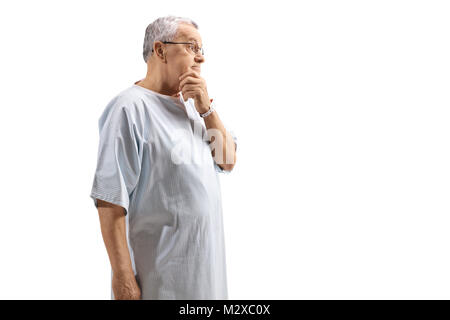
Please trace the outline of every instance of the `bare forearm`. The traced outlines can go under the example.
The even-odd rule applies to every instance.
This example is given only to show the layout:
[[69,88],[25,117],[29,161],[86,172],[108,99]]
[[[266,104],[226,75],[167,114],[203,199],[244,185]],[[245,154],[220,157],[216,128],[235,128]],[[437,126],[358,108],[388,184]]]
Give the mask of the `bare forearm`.
[[[204,118],[203,118],[207,129],[213,129],[218,130],[222,138],[222,157],[216,156],[215,150],[212,151],[212,155],[217,164],[222,168],[226,170],[232,170],[236,161],[235,143],[231,135],[226,130],[216,110]],[[215,141],[215,137],[212,137],[211,142]],[[211,131],[214,133],[215,131]]]
[[125,213],[125,208],[98,199],[98,209],[101,227],[101,231],[111,264],[113,271],[112,287],[114,294],[116,300],[139,300],[141,297],[141,291],[134,275],[132,267],[131,259],[128,247],[126,234]]
[[98,209],[101,227],[101,231],[114,274],[120,275],[133,274],[131,260],[126,238],[126,230],[124,208],[99,200],[98,201]]

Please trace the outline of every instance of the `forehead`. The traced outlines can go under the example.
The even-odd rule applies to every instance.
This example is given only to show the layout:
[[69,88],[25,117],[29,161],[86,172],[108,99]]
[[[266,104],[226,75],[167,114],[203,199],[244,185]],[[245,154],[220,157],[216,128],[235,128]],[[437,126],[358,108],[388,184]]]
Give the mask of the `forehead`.
[[187,41],[193,40],[197,42],[200,46],[202,44],[202,40],[200,35],[197,29],[193,26],[189,24],[182,23],[178,26],[177,33],[177,37],[176,35],[177,40],[189,40]]

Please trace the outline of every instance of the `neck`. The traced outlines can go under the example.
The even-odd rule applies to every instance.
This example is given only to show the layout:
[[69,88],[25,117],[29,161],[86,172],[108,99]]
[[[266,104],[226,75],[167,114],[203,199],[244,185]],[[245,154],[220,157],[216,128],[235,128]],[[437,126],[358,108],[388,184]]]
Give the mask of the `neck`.
[[175,96],[178,92],[178,91],[173,89],[169,84],[168,82],[163,80],[164,79],[160,76],[162,72],[155,72],[156,70],[153,72],[148,71],[146,77],[140,81],[139,80],[136,84],[143,87],[158,93],[165,95],[171,96]]

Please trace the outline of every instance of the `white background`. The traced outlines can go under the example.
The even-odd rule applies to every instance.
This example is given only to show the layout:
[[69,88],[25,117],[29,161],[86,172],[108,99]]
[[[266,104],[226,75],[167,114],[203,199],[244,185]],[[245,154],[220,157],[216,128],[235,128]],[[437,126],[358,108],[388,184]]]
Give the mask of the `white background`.
[[97,210],[89,196],[96,164],[98,140],[98,118],[108,102],[118,93],[145,76],[146,66],[141,55],[145,28],[158,17],[170,14],[193,18],[199,25],[207,59],[202,70],[211,97],[216,98],[219,115],[238,137],[237,163],[231,175],[221,175],[230,299],[450,299],[449,223],[450,201],[450,122],[449,3],[444,1],[250,1],[11,1],[0,4],[1,157],[0,290],[1,299],[110,299],[110,265],[101,235]]

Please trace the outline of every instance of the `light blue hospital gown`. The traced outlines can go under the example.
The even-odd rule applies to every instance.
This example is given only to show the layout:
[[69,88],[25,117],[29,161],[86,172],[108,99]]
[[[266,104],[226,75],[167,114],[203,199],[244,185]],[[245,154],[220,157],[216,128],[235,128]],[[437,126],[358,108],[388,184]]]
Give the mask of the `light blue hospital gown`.
[[[195,108],[193,98],[183,102],[182,95],[178,98],[160,94],[140,86],[135,84],[124,90],[109,102],[99,120],[99,143],[97,163],[91,194],[97,208],[97,198],[126,208],[126,219],[127,240],[134,272],[142,294],[142,299],[228,299],[224,235],[220,184],[218,173],[229,173],[218,166],[212,157],[210,145],[205,136],[206,126]],[[233,137],[237,147],[237,140],[232,130],[228,130]],[[111,287],[111,300],[115,296]]]

